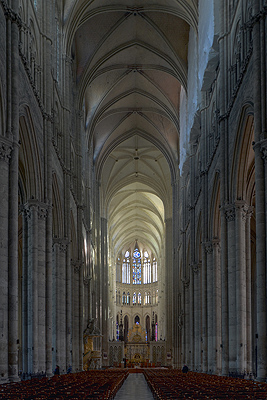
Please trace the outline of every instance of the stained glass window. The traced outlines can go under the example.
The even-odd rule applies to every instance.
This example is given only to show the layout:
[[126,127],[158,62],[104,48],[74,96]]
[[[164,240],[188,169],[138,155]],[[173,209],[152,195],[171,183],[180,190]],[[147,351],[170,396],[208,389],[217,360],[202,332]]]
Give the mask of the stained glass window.
[[138,249],[136,248],[133,253],[133,284],[141,284],[141,270],[142,272],[141,265],[141,255]]
[[134,293],[133,296],[133,304],[136,304],[136,293]]
[[141,304],[141,294],[139,291],[138,296],[138,304],[142,305]]

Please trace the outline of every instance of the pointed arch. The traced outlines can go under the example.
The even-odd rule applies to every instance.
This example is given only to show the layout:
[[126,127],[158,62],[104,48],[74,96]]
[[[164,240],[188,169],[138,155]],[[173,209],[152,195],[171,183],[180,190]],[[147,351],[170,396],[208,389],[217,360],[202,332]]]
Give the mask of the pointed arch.
[[36,135],[35,127],[34,126],[29,108],[26,106],[22,108],[21,114],[19,120],[19,134],[21,145],[19,151],[19,178],[25,192],[26,199],[32,198],[41,200],[43,197],[43,184],[40,151]]
[[55,173],[53,173],[52,180],[52,202],[53,206],[52,215],[53,216],[52,221],[52,227],[53,235],[56,239],[57,238],[63,237],[63,217],[62,202],[60,194],[60,190],[59,190],[57,177]]
[[215,174],[213,185],[211,200],[210,211],[211,209],[210,218],[210,236],[214,238],[220,238],[220,224],[221,226],[220,219],[220,178],[218,170]]
[[251,186],[251,179],[253,175],[254,169],[254,152],[252,147],[252,143],[254,138],[254,123],[253,112],[251,104],[246,104],[241,111],[241,115],[239,119],[239,124],[238,128],[237,135],[233,157],[233,161],[231,173],[231,194],[232,200],[241,200],[248,201],[247,196],[248,183],[250,180],[250,188]]

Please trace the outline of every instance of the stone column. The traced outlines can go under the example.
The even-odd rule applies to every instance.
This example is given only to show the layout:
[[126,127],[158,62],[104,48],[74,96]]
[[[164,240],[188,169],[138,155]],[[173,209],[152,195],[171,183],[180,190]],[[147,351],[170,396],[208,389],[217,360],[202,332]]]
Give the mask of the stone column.
[[26,209],[28,221],[28,268],[27,281],[28,285],[27,296],[27,307],[28,311],[27,315],[28,319],[27,321],[28,331],[28,373],[38,373],[38,347],[39,343],[38,326],[38,244],[38,205],[36,200],[31,200],[26,204]]
[[190,362],[190,352],[189,354],[190,348],[190,303],[189,290],[190,282],[189,278],[183,281],[184,287],[184,357],[183,364],[189,364]]
[[28,242],[28,234],[29,230],[28,225],[28,213],[27,208],[23,207],[23,224],[22,222],[23,230],[23,259],[22,274],[23,278],[22,283],[22,362],[23,372],[25,373],[29,371],[28,360],[28,266],[29,262],[28,257],[29,257]]
[[236,372],[236,356],[237,352],[236,347],[237,347],[236,340],[237,335],[236,326],[236,263],[235,222],[235,209],[233,205],[228,205],[225,209],[226,214],[227,226],[227,232],[228,242],[227,246],[228,250],[228,306],[229,334],[229,372]]
[[[64,71],[63,78],[65,83],[64,88],[64,98],[65,102],[64,115],[64,131],[65,157],[64,182],[64,237],[70,239],[70,198],[71,190],[70,192],[71,164],[71,151],[70,147],[71,121],[70,117],[71,101],[71,86],[73,81],[72,78],[72,59],[67,55],[64,56]],[[73,279],[70,256],[70,250],[68,247],[66,255],[66,319],[67,328],[66,349],[66,356],[67,366],[72,364],[72,281]]]
[[[181,350],[179,342],[180,330],[178,325],[179,305],[180,290],[180,286],[179,282],[180,278],[179,272],[181,267],[179,264],[178,236],[179,228],[179,214],[173,211],[173,217],[172,215],[173,223],[173,280],[172,284],[173,300],[173,354],[173,365],[175,368],[179,367],[179,354]],[[173,210],[177,210],[179,203],[179,181],[172,181],[172,188]],[[161,331],[162,333],[162,326]]]
[[246,241],[246,234],[245,230],[247,206],[243,201],[236,201],[235,205],[236,223],[236,321],[237,343],[237,372],[241,374],[245,373],[246,343],[246,274],[246,251],[245,247]]
[[188,295],[189,301],[189,316],[188,314],[189,320],[189,330],[188,334],[189,340],[189,346],[188,363],[190,367],[191,370],[195,370],[194,359],[194,339],[195,341],[194,334],[195,316],[195,312],[194,305],[195,307],[194,300],[194,289],[195,291],[194,283],[194,279],[192,267],[191,267],[189,271],[189,278],[190,282],[189,289],[189,297]]
[[209,374],[214,372],[214,321],[214,300],[213,296],[214,280],[214,269],[215,267],[213,263],[213,249],[212,242],[208,241],[205,245],[205,249],[207,256],[207,314],[207,336],[208,358],[208,370]]
[[55,320],[55,334],[56,338],[55,342],[56,346],[56,363],[60,368],[60,373],[66,373],[66,258],[67,244],[65,240],[60,238],[58,239],[54,239],[55,255],[55,264],[56,272],[55,276],[56,280],[55,291],[56,291],[54,299],[55,302],[54,307],[56,307]]
[[173,294],[172,292],[173,288],[172,284],[173,270],[173,260],[172,256],[173,252],[172,229],[172,219],[170,218],[165,220],[165,242],[166,256],[165,260],[166,270],[166,295],[165,293],[166,299],[166,311],[167,317],[166,321],[167,333],[166,337],[167,345],[167,352],[172,351],[172,331],[173,333],[172,324],[172,320],[173,298]]
[[201,264],[194,264],[192,267],[193,272],[194,286],[194,342],[194,369],[199,372],[201,371],[201,295],[200,297],[201,291],[201,285],[200,278],[201,274],[200,272]]
[[220,109],[219,125],[220,141],[219,145],[220,163],[220,187],[221,219],[221,271],[222,293],[222,375],[228,375],[229,369],[229,317],[228,312],[229,308],[228,283],[228,250],[227,227],[227,221],[225,217],[225,206],[228,202],[228,154],[228,119],[226,114],[228,103],[228,73],[229,69],[228,58],[228,34],[224,34],[228,31],[228,17],[227,8],[225,2],[220,2],[220,36],[218,40],[219,46],[220,67],[219,82],[219,91],[218,106]]
[[208,369],[208,359],[207,336],[207,325],[208,327],[207,320],[207,255],[206,250],[204,242],[202,245],[202,252],[203,256],[202,261],[202,273],[201,277],[202,289],[201,297],[202,311],[202,332],[201,339],[202,347],[201,351],[202,357],[202,372],[207,373]]
[[252,372],[252,348],[253,344],[252,335],[252,273],[251,268],[252,270],[251,253],[251,227],[250,225],[251,221],[251,217],[253,213],[253,207],[249,207],[247,212],[246,225],[246,245],[245,243],[246,249],[246,338],[247,336],[246,344],[247,348],[246,349],[246,370],[248,374]]
[[73,366],[73,372],[78,372],[80,367],[80,351],[81,353],[80,343],[82,332],[80,334],[80,308],[79,303],[80,305],[79,286],[79,277],[81,268],[81,264],[77,261],[72,261],[73,275],[73,316],[72,320],[73,328],[72,353],[73,363],[72,368]]
[[39,240],[38,247],[38,307],[38,360],[38,371],[42,373],[46,372],[46,270],[45,266],[46,256],[45,252],[46,248],[46,244],[44,240],[46,231],[47,208],[45,204],[39,203],[38,210],[38,236]]
[[222,351],[221,347],[222,339],[222,335],[221,331],[222,327],[222,320],[221,309],[222,304],[221,297],[221,276],[220,253],[220,243],[218,239],[213,239],[212,243],[213,247],[213,254],[214,276],[213,294],[214,304],[214,340],[215,358],[214,373],[221,376],[222,368]]
[[53,31],[54,9],[52,0],[48,0],[42,3],[43,16],[42,21],[42,52],[42,80],[40,87],[43,91],[43,100],[44,104],[43,123],[44,151],[44,200],[47,205],[46,234],[46,248],[45,252],[46,256],[45,266],[46,294],[46,341],[46,370],[47,376],[52,376],[52,357],[54,356],[55,348],[52,341],[53,321],[53,306],[52,302],[53,292],[53,284],[52,280],[53,270],[53,240],[52,217],[52,129],[53,118],[52,114],[53,94],[53,77],[51,73],[52,66],[53,42],[50,37]]
[[0,214],[0,270],[1,274],[0,285],[0,325],[1,329],[0,342],[0,368],[1,374],[0,379],[0,383],[6,382],[8,377],[8,234],[7,236],[8,228],[8,210],[9,206],[8,202],[9,196],[9,162],[12,150],[12,143],[4,137],[0,137],[0,194],[1,201]]
[[102,294],[101,298],[102,306],[102,327],[101,332],[103,336],[102,341],[102,351],[108,353],[108,347],[107,349],[108,341],[108,266],[107,257],[108,253],[107,238],[107,219],[102,217],[101,220],[101,276]]
[[264,142],[266,135],[265,127],[266,111],[263,106],[266,102],[266,91],[265,94],[262,85],[262,77],[265,82],[266,66],[265,48],[262,53],[262,40],[264,36],[263,27],[263,21],[260,17],[260,1],[253,0],[253,14],[260,18],[255,18],[252,35],[253,35],[253,48],[254,96],[254,131],[255,143],[254,147],[255,155],[255,176],[256,198],[256,238],[257,236],[256,249],[257,287],[257,333],[258,337],[257,342],[257,379],[264,381],[266,380],[267,370],[266,353],[267,355],[267,321],[266,298],[266,168],[262,156],[262,150],[264,153],[267,146]]
[[8,285],[8,354],[9,381],[18,381],[18,346],[19,342],[18,335],[18,170],[19,148],[19,65],[19,30],[20,20],[18,14],[18,2],[12,0],[11,4],[12,8],[11,13],[7,15],[11,22],[11,48],[6,50],[10,55],[11,64],[7,64],[11,79],[7,83],[8,92],[11,93],[11,111],[10,119],[11,117],[11,133],[13,141],[13,149],[10,160],[9,169],[9,212],[8,216],[9,220],[8,229]]

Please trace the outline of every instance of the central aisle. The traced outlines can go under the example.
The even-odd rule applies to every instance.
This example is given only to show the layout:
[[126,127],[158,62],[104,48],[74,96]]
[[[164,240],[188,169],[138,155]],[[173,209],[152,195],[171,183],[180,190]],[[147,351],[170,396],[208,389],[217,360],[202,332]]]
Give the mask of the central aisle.
[[116,395],[114,400],[136,400],[134,399],[141,400],[153,400],[153,396],[152,393],[147,384],[144,375],[141,373],[130,373],[126,380]]

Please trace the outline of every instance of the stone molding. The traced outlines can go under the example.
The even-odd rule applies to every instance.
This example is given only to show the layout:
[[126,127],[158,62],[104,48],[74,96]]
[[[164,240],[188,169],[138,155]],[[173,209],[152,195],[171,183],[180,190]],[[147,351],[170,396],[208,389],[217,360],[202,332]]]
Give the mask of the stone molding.
[[22,21],[19,15],[20,14],[15,13],[13,9],[9,7],[7,1],[3,0],[1,0],[1,5],[4,11],[4,13],[5,17],[13,22],[15,22],[20,28],[22,25]]
[[178,316],[178,323],[177,323],[179,330],[181,330],[183,326],[184,312],[181,310]]

